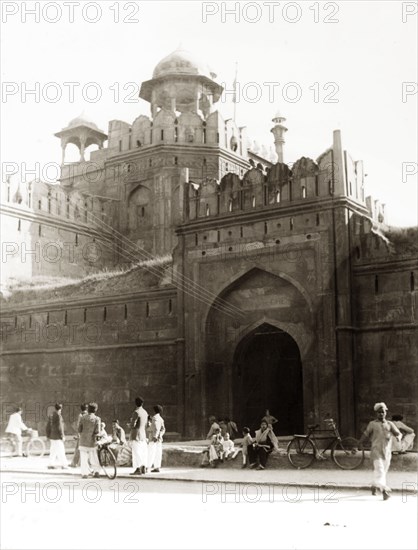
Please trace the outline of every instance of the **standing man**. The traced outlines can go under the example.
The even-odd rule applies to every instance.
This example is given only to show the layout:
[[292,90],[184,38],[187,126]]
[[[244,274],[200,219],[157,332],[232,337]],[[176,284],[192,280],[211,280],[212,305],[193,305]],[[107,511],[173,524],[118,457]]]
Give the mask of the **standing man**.
[[78,432],[80,421],[83,416],[87,414],[87,403],[86,405],[85,403],[80,405],[80,412],[78,416],[77,421],[76,428],[77,434],[76,438],[77,438],[76,448],[75,448],[73,457],[72,461],[70,465],[73,468],[78,467],[80,462],[80,458],[79,443],[80,438]]
[[160,405],[154,405],[154,414],[151,420],[150,439],[148,450],[148,471],[159,472],[161,467],[162,457],[162,446],[163,436],[165,433],[165,427],[164,420],[162,417],[163,407]]
[[101,422],[99,417],[95,415],[99,406],[95,403],[89,403],[87,409],[87,414],[81,417],[78,429],[80,436],[79,444],[81,467],[81,473],[83,479],[87,478],[89,473],[89,462],[93,470],[93,477],[98,478],[99,476],[100,466],[97,453],[96,442],[97,436],[99,435]]
[[264,417],[263,416],[262,421],[264,421],[268,424],[272,425],[278,422],[278,419],[271,415],[269,409],[266,409]]
[[392,434],[400,441],[402,435],[396,426],[390,421],[385,420],[388,408],[382,401],[374,405],[374,409],[377,419],[370,422],[359,440],[360,449],[364,440],[368,438],[371,440],[371,444],[370,459],[372,460],[374,470],[373,483],[371,489],[373,495],[376,495],[377,489],[381,490],[383,496],[383,500],[388,500],[390,488],[386,485],[386,476],[390,465],[391,457]]
[[22,419],[22,407],[16,407],[15,412],[10,415],[8,423],[5,431],[6,435],[10,435],[14,440],[16,444],[17,452],[17,456],[21,457],[27,455],[23,455],[22,448],[22,431],[28,430]]
[[147,457],[148,453],[146,435],[146,429],[148,421],[148,415],[143,406],[144,400],[140,397],[136,397],[135,402],[136,408],[130,421],[130,426],[131,430],[130,435],[130,439],[132,443],[132,459],[134,471],[129,475],[140,475],[146,473]]
[[56,403],[54,407],[55,409],[53,413],[49,416],[46,428],[46,435],[50,442],[50,464],[48,465],[48,469],[54,469],[57,467],[64,469],[68,469],[68,464],[65,453],[65,448],[64,443],[65,439],[64,430],[64,422],[62,416],[62,409],[63,405],[60,403]]

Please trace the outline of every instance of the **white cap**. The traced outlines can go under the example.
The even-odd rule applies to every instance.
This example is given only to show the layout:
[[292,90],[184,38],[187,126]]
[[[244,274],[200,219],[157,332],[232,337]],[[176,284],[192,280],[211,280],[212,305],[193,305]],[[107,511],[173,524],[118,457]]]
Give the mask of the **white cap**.
[[383,402],[379,402],[374,405],[374,411],[378,411],[380,409],[384,409],[386,412],[388,409],[385,403]]

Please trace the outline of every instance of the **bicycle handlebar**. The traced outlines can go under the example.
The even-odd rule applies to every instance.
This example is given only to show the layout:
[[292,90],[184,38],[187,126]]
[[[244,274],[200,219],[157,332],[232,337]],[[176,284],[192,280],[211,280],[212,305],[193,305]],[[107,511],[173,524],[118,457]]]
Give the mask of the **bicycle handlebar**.
[[[329,427],[333,428],[334,429],[336,428],[336,424],[334,420],[332,419],[327,418],[322,421],[330,426]],[[320,428],[320,423],[316,423],[318,424],[308,424],[307,428],[312,432]]]

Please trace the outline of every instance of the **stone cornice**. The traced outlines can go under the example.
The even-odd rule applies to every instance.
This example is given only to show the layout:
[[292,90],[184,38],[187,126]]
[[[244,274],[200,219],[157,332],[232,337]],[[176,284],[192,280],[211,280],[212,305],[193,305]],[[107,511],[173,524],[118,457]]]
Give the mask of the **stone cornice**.
[[57,348],[39,348],[23,349],[2,351],[0,356],[13,355],[21,355],[45,353],[45,354],[52,353],[65,353],[77,351],[86,351],[91,350],[96,351],[112,349],[147,347],[152,347],[176,345],[176,339],[170,339],[168,340],[160,340],[156,341],[118,344],[99,345],[81,346],[76,346]]
[[378,331],[399,330],[409,330],[411,329],[418,330],[418,323],[391,323],[389,324],[382,324],[359,326],[337,326],[335,331],[344,332],[342,331],[355,332],[374,332]]
[[187,222],[183,224],[176,229],[176,234],[183,235],[199,231],[214,229],[247,223],[251,223],[290,216],[304,215],[310,213],[318,213],[319,211],[330,210],[337,207],[346,207],[360,214],[368,214],[366,207],[359,204],[346,197],[330,198],[332,197],[323,198],[319,197],[314,199],[300,199],[296,201],[281,203],[273,207],[267,206],[253,210],[237,211],[230,214],[206,217],[201,217]]
[[55,310],[72,309],[83,307],[89,307],[100,305],[109,305],[122,304],[140,301],[149,301],[166,298],[175,297],[178,290],[174,287],[168,287],[170,288],[146,290],[139,292],[135,292],[123,293],[115,295],[103,295],[91,298],[82,297],[73,299],[66,299],[54,298],[47,302],[39,303],[42,298],[23,304],[11,304],[8,306],[3,303],[1,305],[1,315],[4,316],[29,313],[42,312],[50,312]]
[[355,275],[369,275],[371,271],[373,274],[408,271],[415,269],[418,269],[418,257],[413,258],[394,258],[393,260],[381,259],[377,258],[372,264],[370,261],[366,264],[358,265],[353,265],[353,271]]
[[153,144],[130,150],[123,152],[118,152],[113,155],[109,155],[106,159],[106,165],[109,166],[116,164],[120,161],[133,161],[137,158],[147,158],[155,153],[168,153],[180,155],[182,153],[189,153],[193,155],[201,155],[205,153],[209,155],[221,156],[233,162],[243,164],[250,168],[252,168],[248,160],[227,149],[223,148],[218,145],[200,144],[201,145],[182,143],[163,143],[159,144]]
[[101,229],[99,233],[97,229],[87,226],[81,222],[67,220],[43,213],[39,213],[28,210],[22,210],[2,204],[0,204],[0,213],[6,215],[28,221],[51,226],[81,234],[88,235],[92,235],[96,238],[112,240],[112,235],[111,233]]

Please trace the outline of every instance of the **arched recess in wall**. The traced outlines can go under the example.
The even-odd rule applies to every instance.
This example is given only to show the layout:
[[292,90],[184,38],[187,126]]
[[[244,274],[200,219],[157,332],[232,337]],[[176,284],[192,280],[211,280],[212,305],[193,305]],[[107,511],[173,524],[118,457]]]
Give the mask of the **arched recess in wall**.
[[128,224],[129,230],[136,230],[149,218],[150,214],[149,210],[150,196],[150,190],[147,186],[139,185],[133,189],[128,198]]
[[[205,333],[210,334],[229,327],[229,332],[233,329],[237,337],[242,338],[250,327],[256,326],[261,320],[276,320],[275,325],[279,326],[288,332],[295,339],[302,352],[305,348],[306,333],[302,330],[301,326],[311,327],[313,318],[313,306],[308,293],[304,287],[292,277],[285,273],[279,271],[274,273],[261,267],[253,267],[236,274],[226,282],[207,313]],[[225,302],[243,314],[239,316],[233,313],[219,311]]]
[[[235,414],[241,405],[237,401],[236,383],[237,377],[235,356],[240,344],[249,334],[258,332],[258,328],[267,324],[277,332],[276,345],[283,343],[282,356],[288,354],[287,342],[294,341],[298,351],[298,359],[303,377],[303,391],[300,395],[302,411],[312,409],[311,372],[311,365],[315,362],[316,352],[313,323],[312,306],[306,292],[299,283],[286,274],[275,274],[262,268],[254,267],[237,276],[225,286],[209,310],[203,330],[205,335],[204,361],[205,369],[204,375],[207,410],[212,414]],[[218,311],[224,302],[238,310],[241,314]],[[270,364],[266,357],[260,356],[260,364]],[[217,411],[219,402],[224,402],[223,411]],[[258,394],[254,397],[261,403],[263,398]],[[256,369],[257,361],[252,357]],[[245,362],[241,355],[240,363]]]

